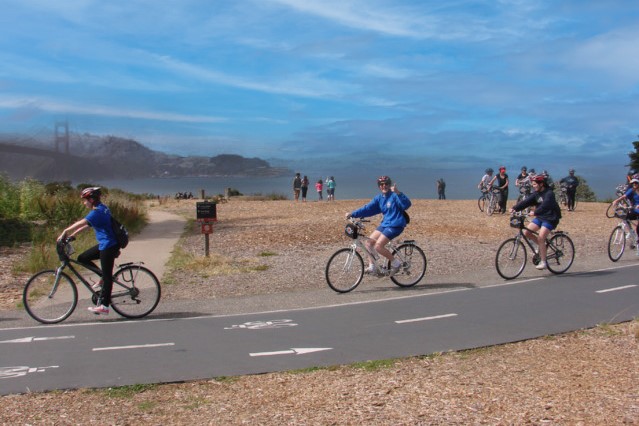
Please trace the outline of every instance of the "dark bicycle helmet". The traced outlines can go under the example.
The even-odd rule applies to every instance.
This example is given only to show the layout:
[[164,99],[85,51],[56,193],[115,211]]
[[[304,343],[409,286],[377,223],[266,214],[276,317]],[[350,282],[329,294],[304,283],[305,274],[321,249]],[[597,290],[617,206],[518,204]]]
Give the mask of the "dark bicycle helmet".
[[527,172],[527,167],[526,166],[522,166],[521,169],[521,171],[525,172],[526,170]]
[[492,168],[487,168],[485,171],[486,174],[492,174],[494,172]]
[[99,200],[101,195],[101,188],[99,187],[88,187],[83,190],[81,194],[81,198],[88,198],[96,200]]
[[392,183],[391,178],[387,176],[379,176],[377,180],[377,184],[378,186],[385,183],[389,185],[393,184]]

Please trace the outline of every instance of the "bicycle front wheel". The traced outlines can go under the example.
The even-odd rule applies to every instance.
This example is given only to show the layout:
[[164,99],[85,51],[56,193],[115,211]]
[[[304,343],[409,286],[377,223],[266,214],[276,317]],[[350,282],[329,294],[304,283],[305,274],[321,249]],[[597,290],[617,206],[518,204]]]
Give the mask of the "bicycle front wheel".
[[[400,260],[402,263],[398,272],[390,277],[393,283],[401,287],[411,287],[415,285],[424,277],[427,266],[427,259],[422,249],[414,244],[401,244],[393,253],[396,259]],[[388,262],[386,266],[390,269],[390,262]]]
[[568,270],[573,263],[575,254],[574,245],[571,239],[566,234],[558,233],[553,236],[548,242],[547,263],[548,269],[555,274],[561,274]]
[[618,226],[614,228],[610,236],[608,244],[608,255],[611,261],[616,262],[621,258],[624,252],[625,248],[626,240],[625,233],[622,226],[618,224]]
[[616,205],[615,207],[614,203],[610,203],[606,211],[606,216],[607,218],[611,218],[615,217],[616,209]]
[[327,282],[330,288],[339,293],[346,293],[351,291],[357,287],[362,281],[364,272],[364,263],[362,257],[356,250],[349,248],[343,248],[333,254],[326,265],[325,274]]
[[23,304],[28,314],[34,319],[42,323],[49,324],[59,323],[69,317],[76,307],[78,298],[76,286],[68,275],[61,271],[56,282],[56,270],[45,270],[36,274],[29,279],[23,291]]
[[496,270],[501,277],[507,280],[513,279],[519,276],[523,271],[525,267],[527,258],[527,252],[523,243],[517,238],[511,238],[503,242],[500,246],[497,252],[495,262]]
[[478,199],[478,207],[480,211],[480,212],[484,212],[485,207],[486,203],[486,198],[485,194],[482,194]]
[[127,318],[141,318],[146,316],[152,312],[157,306],[160,300],[161,294],[161,289],[160,284],[156,276],[148,269],[142,266],[133,264],[125,266],[116,271],[113,277],[113,290],[111,298],[111,307],[120,315]]

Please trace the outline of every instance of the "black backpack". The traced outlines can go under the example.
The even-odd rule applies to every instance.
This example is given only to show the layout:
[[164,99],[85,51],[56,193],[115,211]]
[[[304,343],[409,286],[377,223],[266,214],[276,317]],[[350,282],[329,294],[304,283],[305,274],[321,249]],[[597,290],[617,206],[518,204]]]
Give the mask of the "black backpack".
[[404,210],[402,210],[402,213],[407,225],[410,223],[410,217],[408,213]]
[[123,225],[112,216],[111,217],[111,222],[114,233],[120,249],[124,249],[128,245],[129,239],[128,232],[124,225]]

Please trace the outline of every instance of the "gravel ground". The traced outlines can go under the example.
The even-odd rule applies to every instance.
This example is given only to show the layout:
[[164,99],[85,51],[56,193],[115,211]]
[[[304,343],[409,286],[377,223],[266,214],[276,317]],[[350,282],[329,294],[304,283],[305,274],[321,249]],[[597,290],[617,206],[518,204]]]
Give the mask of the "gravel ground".
[[[0,424],[157,424],[161,423],[182,424],[512,424],[639,424],[639,321],[477,350],[391,361],[387,365],[375,363],[326,369],[108,390],[82,390],[7,396],[0,399]],[[326,287],[322,269],[331,253],[348,242],[343,235],[344,213],[362,204],[366,200],[333,202],[251,201],[234,199],[218,206],[219,220],[211,237],[211,258],[223,264],[224,268],[207,265],[173,267],[163,288],[163,300],[186,298],[203,299],[245,295],[287,293]],[[514,234],[506,216],[487,216],[480,214],[474,201],[415,200],[410,212],[412,220],[403,237],[415,239],[425,250],[429,263],[425,285],[434,280],[443,281],[453,274],[494,273],[494,254],[500,242]],[[575,241],[577,256],[574,268],[587,268],[590,262],[601,261],[614,220],[604,218],[605,204],[581,203],[575,212],[565,212],[561,226]],[[4,274],[0,276],[1,306],[10,307],[25,281]],[[182,250],[203,260],[203,238],[196,227],[178,243]],[[155,206],[194,217],[194,203],[182,201]],[[2,251],[3,270],[23,254],[24,249]],[[526,268],[532,275],[545,273]],[[635,261],[628,254],[624,261]]]

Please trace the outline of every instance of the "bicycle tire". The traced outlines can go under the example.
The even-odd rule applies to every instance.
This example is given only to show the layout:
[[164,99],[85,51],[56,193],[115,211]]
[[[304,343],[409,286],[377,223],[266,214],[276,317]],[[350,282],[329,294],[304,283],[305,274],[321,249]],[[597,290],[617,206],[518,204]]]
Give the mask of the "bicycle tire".
[[325,277],[330,288],[339,293],[346,293],[355,289],[362,282],[364,271],[364,263],[362,257],[359,252],[351,248],[344,248],[337,251],[332,255],[327,263],[325,270]]
[[569,236],[563,233],[557,233],[548,241],[547,252],[547,266],[549,271],[555,274],[562,274],[568,270],[573,263],[575,254],[574,245]]
[[608,245],[608,256],[612,262],[616,262],[622,257],[625,250],[626,240],[625,233],[622,226],[618,224],[613,230],[609,238]]
[[120,268],[113,274],[113,290],[111,298],[111,306],[117,313],[126,318],[141,318],[150,314],[158,306],[161,296],[161,289],[159,281],[152,271],[147,268],[140,265],[132,264]]
[[486,202],[486,198],[485,194],[482,194],[478,199],[478,207],[480,211],[480,212],[484,212]]
[[494,212],[496,207],[496,198],[493,194],[492,196],[488,198],[488,201],[485,208],[485,212],[487,216],[491,216]]
[[[418,246],[411,243],[406,243],[398,246],[392,253],[397,256],[402,260],[402,264],[398,272],[390,277],[392,282],[397,286],[406,288],[416,285],[425,275],[427,267],[427,259],[422,249]],[[388,260],[385,267],[390,268],[390,263]]]
[[614,203],[611,202],[608,206],[606,212],[606,217],[608,218],[612,218],[616,217],[616,213],[617,209],[614,204]]
[[23,291],[23,304],[28,314],[37,321],[46,324],[52,324],[61,322],[70,316],[73,312],[77,305],[78,297],[77,289],[72,279],[65,272],[60,272],[59,279],[56,290],[52,292],[55,284],[56,274],[56,270],[44,270],[33,275],[27,282]]
[[504,241],[497,250],[495,261],[496,270],[501,277],[507,280],[513,279],[519,276],[523,271],[525,267],[527,259],[527,252],[525,246],[521,240],[517,238],[511,238]]

